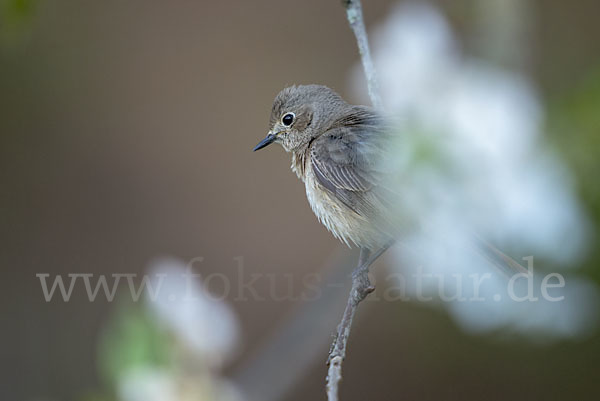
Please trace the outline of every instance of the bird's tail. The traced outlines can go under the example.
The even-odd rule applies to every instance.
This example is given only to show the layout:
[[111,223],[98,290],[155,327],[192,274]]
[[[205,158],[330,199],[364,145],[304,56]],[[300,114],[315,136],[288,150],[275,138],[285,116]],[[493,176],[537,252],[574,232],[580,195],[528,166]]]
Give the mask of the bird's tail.
[[528,270],[522,265],[514,259],[481,237],[476,235],[475,240],[479,250],[487,260],[504,274],[509,277],[517,273],[528,273]]

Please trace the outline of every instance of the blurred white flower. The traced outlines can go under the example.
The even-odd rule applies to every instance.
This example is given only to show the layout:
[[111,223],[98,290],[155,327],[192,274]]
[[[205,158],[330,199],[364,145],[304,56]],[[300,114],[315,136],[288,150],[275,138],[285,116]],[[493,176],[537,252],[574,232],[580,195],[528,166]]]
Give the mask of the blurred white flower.
[[179,401],[177,393],[177,387],[173,377],[166,371],[161,369],[150,367],[144,367],[131,370],[126,373],[120,380],[120,384],[118,390],[118,398],[123,401]]
[[222,300],[214,298],[203,285],[200,276],[187,268],[185,264],[176,260],[165,259],[153,262],[148,270],[151,280],[151,287],[157,291],[154,295],[150,290],[146,292],[147,305],[157,318],[159,322],[166,326],[191,352],[196,352],[203,362],[217,368],[232,354],[239,339],[239,332],[238,321],[231,308]]
[[[373,53],[386,111],[402,116],[393,162],[400,173],[393,184],[402,199],[400,213],[423,228],[409,232],[392,254],[402,274],[410,277],[418,266],[428,279],[406,289],[414,295],[422,287],[431,294],[440,290],[438,276],[446,277],[441,287],[448,293],[461,292],[468,299],[473,297],[470,274],[483,274],[490,265],[472,246],[473,233],[481,235],[501,248],[565,266],[573,265],[584,256],[588,228],[573,189],[569,171],[555,153],[544,143],[541,128],[543,110],[538,97],[526,78],[462,56],[446,22],[437,10],[423,2],[403,3],[391,12],[386,22],[373,36]],[[514,302],[501,295],[501,289],[506,293],[506,283],[495,275],[480,288],[485,302],[444,302],[450,312],[465,329],[478,332],[506,328],[525,333],[542,332],[551,336],[569,336],[585,332],[596,319],[597,289],[582,279],[567,278],[564,288],[552,290],[565,296],[563,301]],[[356,67],[353,76],[354,87],[359,89],[364,82],[361,68]],[[460,280],[451,280],[452,274],[459,275]],[[535,277],[538,288],[542,278]],[[363,88],[361,97],[368,99]]]
[[120,373],[117,380],[117,398],[122,401],[240,401],[244,399],[235,386],[221,375],[220,369],[225,361],[231,356],[238,342],[239,334],[238,322],[232,310],[224,301],[214,298],[203,285],[201,277],[180,261],[169,259],[161,259],[150,264],[145,281],[145,304],[158,327],[171,334],[174,341],[168,341],[168,362],[161,366],[151,360],[131,366]]
[[137,368],[129,371],[120,379],[117,391],[119,400],[125,401],[243,401],[243,397],[230,382],[221,378],[208,375],[184,374],[153,367],[148,366],[141,368]]

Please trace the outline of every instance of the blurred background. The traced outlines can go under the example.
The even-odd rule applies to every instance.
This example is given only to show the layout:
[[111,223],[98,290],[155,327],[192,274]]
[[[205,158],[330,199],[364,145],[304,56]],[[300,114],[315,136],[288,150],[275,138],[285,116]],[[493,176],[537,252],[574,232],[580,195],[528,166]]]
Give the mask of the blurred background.
[[[105,1],[72,1],[0,0],[0,133],[2,310],[0,396],[7,400],[291,400],[324,399],[325,360],[331,336],[342,312],[349,281],[345,267],[356,254],[339,244],[313,217],[301,183],[289,169],[289,156],[275,147],[253,154],[252,147],[265,136],[273,97],[287,84],[325,83],[351,102],[367,103],[354,39],[339,1]],[[345,364],[341,395],[346,400],[596,399],[600,360],[600,332],[593,322],[599,311],[589,296],[585,328],[553,334],[547,326],[515,335],[495,326],[488,330],[470,331],[447,308],[408,302],[367,301],[358,311]],[[587,250],[569,265],[589,290],[600,284],[600,252],[593,234],[600,224],[600,51],[599,2],[588,0],[567,3],[559,0],[428,1],[426,11],[445,24],[444,37],[452,36],[449,59],[471,60],[452,64],[455,72],[473,61],[518,77],[535,96],[540,139],[568,173],[567,185],[588,233]],[[91,302],[82,280],[75,285],[68,302],[57,296],[46,302],[41,282],[45,273],[50,287],[55,277],[88,274],[93,286],[102,274],[111,284],[115,274],[129,274],[135,285],[166,274],[167,299],[150,300],[144,293],[136,303],[129,295],[125,277],[111,302],[102,292]],[[368,0],[363,5],[367,26],[384,78],[394,64],[384,57],[396,22],[405,27],[413,14],[403,1]],[[179,302],[167,296],[183,292],[181,280],[169,280],[186,273],[186,265],[202,276],[192,289],[194,302]],[[306,298],[307,277],[321,277],[322,296]],[[381,272],[393,265],[394,257],[376,263]],[[394,284],[381,279],[378,292]],[[253,285],[239,293],[240,283]]]

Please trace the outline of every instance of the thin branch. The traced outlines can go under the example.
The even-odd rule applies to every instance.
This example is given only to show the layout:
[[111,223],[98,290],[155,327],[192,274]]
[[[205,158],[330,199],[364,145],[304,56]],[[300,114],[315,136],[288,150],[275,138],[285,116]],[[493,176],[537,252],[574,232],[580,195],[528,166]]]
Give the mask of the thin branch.
[[383,106],[379,93],[379,89],[375,69],[371,57],[369,48],[368,39],[364,23],[361,0],[343,0],[342,2],[346,9],[347,18],[350,26],[356,38],[361,59],[367,81],[369,97],[375,109],[382,110]]
[[[392,244],[390,243],[373,254],[366,248],[361,249],[358,265],[352,276],[352,287],[341,322],[338,326],[336,336],[331,348],[328,361],[328,370],[326,390],[328,401],[338,401],[338,393],[339,383],[342,379],[342,364],[346,354],[347,341],[349,337],[353,319],[358,306],[374,289],[369,279],[369,266]],[[368,90],[371,101],[376,110],[382,110],[383,106],[380,96],[374,66],[370,54],[367,35],[363,19],[362,6],[360,0],[343,0],[343,4],[346,8],[347,18],[356,38],[368,86]]]
[[358,306],[374,289],[370,282],[368,275],[370,267],[366,264],[370,251],[363,249],[360,254],[358,266],[353,274],[353,278],[352,287],[342,319],[338,327],[334,342],[330,351],[328,363],[329,365],[326,386],[328,401],[338,401],[338,391],[339,383],[342,378],[342,363],[345,357],[347,343],[353,319]]
[[[316,293],[321,295],[310,301],[314,290],[306,288],[306,293],[300,297],[307,299],[295,308],[267,335],[261,339],[261,343],[242,362],[232,374],[232,378],[246,401],[277,401],[283,399],[285,395],[312,366],[315,359],[322,356],[321,351],[331,345],[330,334],[335,331],[338,322],[332,321],[331,316],[337,314],[339,310],[344,308],[347,296],[346,289],[336,287],[348,278],[348,267],[356,261],[359,252],[347,252],[340,247],[318,271],[322,278]],[[282,361],[293,361],[295,362],[282,369]],[[270,383],[266,387],[263,383]]]
[[345,358],[347,343],[354,316],[358,306],[375,288],[371,283],[369,277],[369,268],[379,256],[385,252],[394,242],[390,242],[372,254],[368,249],[361,249],[358,266],[353,273],[352,278],[352,286],[345,310],[341,321],[338,326],[336,335],[330,351],[328,362],[329,367],[328,371],[326,388],[328,401],[338,401],[338,391],[339,383],[342,378],[342,363]]

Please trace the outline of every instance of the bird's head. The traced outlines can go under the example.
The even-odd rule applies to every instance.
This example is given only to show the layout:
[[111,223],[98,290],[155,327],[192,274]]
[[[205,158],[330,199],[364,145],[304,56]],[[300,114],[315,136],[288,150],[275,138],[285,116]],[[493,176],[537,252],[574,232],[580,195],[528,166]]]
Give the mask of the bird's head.
[[348,106],[346,102],[332,90],[324,86],[318,85],[292,86],[284,89],[275,97],[270,118],[270,128],[267,136],[255,146],[254,151],[261,149],[272,143],[280,143],[287,152],[299,150],[327,129],[327,125],[331,122],[335,115],[334,111],[341,110]]

